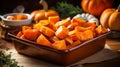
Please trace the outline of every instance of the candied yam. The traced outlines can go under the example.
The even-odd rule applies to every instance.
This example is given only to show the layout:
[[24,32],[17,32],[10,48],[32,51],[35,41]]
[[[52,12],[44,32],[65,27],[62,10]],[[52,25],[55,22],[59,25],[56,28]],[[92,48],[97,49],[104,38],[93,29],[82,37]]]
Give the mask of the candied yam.
[[55,33],[56,37],[60,38],[61,39],[65,38],[68,34],[69,30],[64,26],[60,26]]
[[108,32],[108,29],[104,27],[101,25],[99,25],[95,30],[96,34],[99,35],[103,34],[104,33]]
[[55,31],[50,28],[45,26],[41,26],[40,32],[47,36],[47,37],[51,37],[55,35]]
[[85,31],[80,33],[80,39],[81,41],[85,41],[93,38],[94,36],[93,32],[91,30],[87,30]]
[[86,22],[86,21],[80,18],[73,18],[71,22],[72,23],[78,23],[80,25],[78,26],[83,26]]
[[51,22],[55,24],[56,23],[59,21],[60,21],[60,17],[58,16],[49,16],[48,18],[49,22]]
[[36,41],[38,44],[51,47],[51,43],[52,44],[42,33],[37,39]]
[[75,29],[76,30],[73,30],[68,33],[69,37],[70,37],[74,40],[80,40],[80,32],[79,31]]
[[22,31],[19,31],[16,36],[19,37],[21,37],[23,35]]
[[32,40],[32,41],[36,40],[39,35],[40,35],[40,31],[37,29],[29,29],[25,30],[23,34],[24,34],[25,39]]
[[53,48],[60,50],[64,50],[67,49],[66,43],[65,40],[58,40],[60,41],[56,41],[52,44]]
[[59,26],[63,26],[67,27],[71,22],[70,23],[70,18],[65,18],[67,19],[64,19],[56,23],[55,26],[57,29]]

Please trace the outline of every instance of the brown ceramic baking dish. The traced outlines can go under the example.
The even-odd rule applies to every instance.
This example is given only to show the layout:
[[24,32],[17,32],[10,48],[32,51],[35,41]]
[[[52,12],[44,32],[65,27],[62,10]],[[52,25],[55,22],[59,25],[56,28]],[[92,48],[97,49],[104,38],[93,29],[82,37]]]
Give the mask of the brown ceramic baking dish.
[[22,39],[16,36],[15,37],[16,32],[8,33],[8,37],[9,36],[12,38],[15,48],[16,49],[18,53],[32,57],[37,58],[41,60],[47,61],[51,63],[53,63],[58,65],[67,66],[65,65],[70,65],[79,61],[99,51],[104,48],[106,39],[106,36],[109,32],[110,34],[110,31],[104,34],[99,36],[87,41],[82,43],[82,44],[79,45],[67,50],[59,50],[48,47],[41,45],[38,44],[34,42],[28,40]]

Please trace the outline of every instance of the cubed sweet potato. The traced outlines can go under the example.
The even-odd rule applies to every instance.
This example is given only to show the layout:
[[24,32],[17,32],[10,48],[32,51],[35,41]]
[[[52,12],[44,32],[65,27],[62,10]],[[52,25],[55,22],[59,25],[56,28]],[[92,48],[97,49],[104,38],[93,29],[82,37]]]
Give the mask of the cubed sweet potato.
[[70,30],[74,30],[76,26],[79,26],[79,23],[75,22],[76,23],[72,23],[67,26],[68,29]]
[[44,25],[45,26],[49,25],[49,20],[40,20],[39,23],[40,25]]
[[67,27],[71,22],[70,20],[72,20],[70,18],[65,18],[67,19],[64,19],[56,23],[55,26],[57,29],[59,26],[63,26]]
[[52,22],[50,22],[48,26],[50,28],[55,31],[58,29],[56,28],[54,23]]
[[26,39],[23,34],[21,37],[20,35],[20,38],[25,39]]
[[65,40],[67,45],[69,45],[73,44],[73,42],[72,38],[68,36],[68,37],[65,38],[64,40]]
[[48,18],[49,22],[51,22],[55,24],[56,23],[59,21],[60,21],[60,17],[58,16],[49,16]]
[[94,36],[93,31],[89,30],[87,30],[85,31],[80,33],[80,39],[81,41],[85,41],[93,38]]
[[87,30],[89,30],[89,28],[81,27],[82,26],[77,26],[74,28],[80,32],[83,32]]
[[22,31],[19,31],[16,36],[21,37],[23,35]]
[[85,20],[78,18],[73,18],[71,21],[71,23],[78,23],[80,25],[78,26],[82,26],[87,22]]
[[39,29],[40,30],[42,25],[39,23],[35,24],[33,24],[33,29]]
[[108,29],[104,27],[101,25],[99,25],[95,30],[96,34],[99,35],[103,34],[104,33],[108,32]]
[[90,22],[86,23],[85,22],[84,27],[89,29],[90,30],[94,31],[96,27],[96,24],[94,23],[88,23]]
[[51,37],[55,35],[55,31],[50,28],[45,26],[41,26],[40,32],[48,37]]
[[61,39],[65,38],[68,34],[69,30],[64,26],[60,26],[55,33],[56,37],[60,38]]
[[28,18],[27,15],[21,14],[15,15],[16,19],[14,20],[23,20]]
[[73,42],[73,44],[67,46],[68,49],[72,48],[82,43],[80,40],[77,40]]
[[61,40],[57,37],[55,36],[51,37],[49,39],[52,43],[56,41],[57,41]]
[[25,30],[23,34],[25,38],[25,39],[32,40],[32,41],[36,40],[39,35],[40,35],[40,31],[37,29],[29,29]]
[[74,40],[80,40],[80,32],[77,30],[75,29],[73,30],[68,33],[69,37],[71,37],[73,41]]
[[36,41],[38,44],[51,47],[51,43],[52,44],[42,33],[37,39]]
[[66,43],[65,40],[58,40],[60,41],[56,41],[52,44],[53,48],[60,50],[64,50],[67,49]]
[[24,31],[28,29],[32,29],[32,27],[28,26],[22,26],[22,33],[24,33]]

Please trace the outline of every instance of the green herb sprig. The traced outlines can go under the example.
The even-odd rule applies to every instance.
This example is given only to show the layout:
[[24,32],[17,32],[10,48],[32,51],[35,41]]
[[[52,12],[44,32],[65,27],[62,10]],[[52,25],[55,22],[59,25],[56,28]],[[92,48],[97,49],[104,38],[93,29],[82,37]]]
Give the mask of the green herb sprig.
[[52,9],[56,10],[59,14],[61,18],[63,18],[72,17],[78,14],[80,14],[84,12],[85,11],[81,10],[83,9],[78,6],[74,7],[76,6],[72,6],[74,5],[66,2],[58,2],[56,6],[51,7],[51,9]]
[[[8,67],[22,67],[24,66],[19,66],[17,61],[16,60],[11,58],[11,51],[9,54],[5,54],[2,50],[3,49],[0,45],[0,67],[3,67],[5,65]],[[10,48],[6,48],[5,51],[8,51],[9,49]]]

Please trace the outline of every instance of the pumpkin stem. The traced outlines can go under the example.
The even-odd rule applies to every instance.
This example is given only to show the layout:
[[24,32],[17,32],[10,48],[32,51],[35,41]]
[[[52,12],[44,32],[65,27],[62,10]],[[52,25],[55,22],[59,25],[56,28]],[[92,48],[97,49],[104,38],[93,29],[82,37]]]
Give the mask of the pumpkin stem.
[[43,6],[43,10],[47,11],[48,9],[48,5],[46,1],[44,0],[40,0],[39,3]]
[[117,9],[117,12],[120,12],[120,3]]

